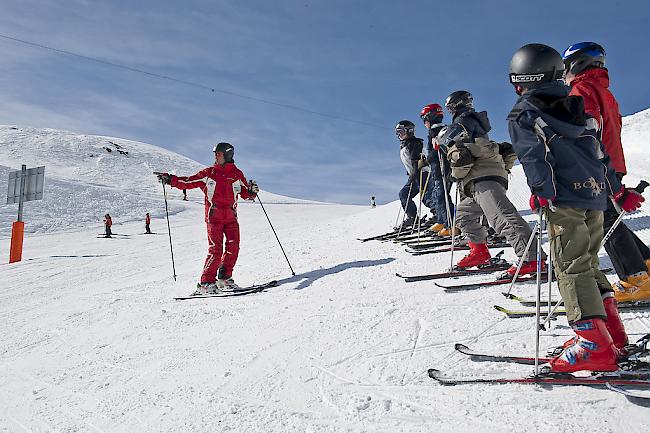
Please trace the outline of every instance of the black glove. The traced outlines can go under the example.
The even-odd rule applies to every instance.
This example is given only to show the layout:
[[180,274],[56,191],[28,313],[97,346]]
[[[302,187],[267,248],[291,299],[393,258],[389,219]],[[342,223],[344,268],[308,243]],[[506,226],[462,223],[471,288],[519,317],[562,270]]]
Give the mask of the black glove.
[[171,184],[172,175],[168,173],[160,172],[154,172],[154,173],[158,178],[158,180],[164,184]]
[[248,192],[252,195],[257,195],[257,194],[259,191],[259,187],[255,181],[254,180],[250,180],[248,184]]

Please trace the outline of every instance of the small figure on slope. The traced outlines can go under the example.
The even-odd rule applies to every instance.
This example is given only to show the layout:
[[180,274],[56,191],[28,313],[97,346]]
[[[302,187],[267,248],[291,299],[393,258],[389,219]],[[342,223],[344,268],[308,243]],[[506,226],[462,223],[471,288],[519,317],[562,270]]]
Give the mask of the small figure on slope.
[[542,210],[546,216],[553,260],[559,288],[567,313],[567,318],[577,336],[565,343],[563,352],[549,363],[554,372],[597,371],[614,371],[618,369],[617,360],[619,351],[628,340],[608,281],[600,271],[598,253],[603,236],[603,212],[607,207],[607,197],[612,195],[624,210],[629,211],[639,207],[642,198],[636,191],[624,188],[617,177],[599,140],[594,119],[586,117],[582,98],[570,95],[562,80],[564,65],[560,54],[551,47],[539,43],[522,46],[513,56],[510,65],[510,79],[519,97],[508,117],[509,130],[513,145],[525,172],[531,192],[530,206],[533,211]]
[[151,214],[147,213],[145,215],[145,234],[152,234],[152,232],[150,230],[150,224],[151,222],[150,215]]
[[258,185],[252,179],[248,184],[243,173],[234,164],[234,148],[230,143],[220,142],[214,148],[215,164],[202,170],[192,176],[181,177],[165,173],[155,173],[161,181],[179,189],[187,189],[200,188],[205,196],[205,221],[207,226],[208,252],[199,286],[199,293],[217,293],[224,290],[236,290],[240,288],[233,282],[232,273],[238,257],[240,236],[237,215],[237,200],[239,195],[244,199],[253,200],[259,191]]
[[112,224],[112,220],[111,216],[107,213],[104,218],[105,233],[105,237],[107,238],[111,238],[112,236],[112,229],[111,231]]

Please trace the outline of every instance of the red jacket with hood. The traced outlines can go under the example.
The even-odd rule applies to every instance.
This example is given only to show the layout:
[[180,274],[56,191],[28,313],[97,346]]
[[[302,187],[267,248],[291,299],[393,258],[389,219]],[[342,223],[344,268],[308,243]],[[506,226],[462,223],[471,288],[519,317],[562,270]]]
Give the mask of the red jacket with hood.
[[593,68],[578,74],[571,82],[571,95],[582,96],[584,100],[585,112],[596,119],[601,129],[601,138],[606,151],[610,158],[613,167],[616,172],[626,174],[625,160],[621,140],[622,120],[618,104],[614,96],[609,90],[609,78],[607,69],[601,68]]
[[180,189],[187,189],[200,188],[205,196],[205,221],[224,221],[236,219],[237,196],[239,195],[244,199],[252,199],[256,197],[249,193],[246,179],[241,171],[232,163],[227,163],[223,166],[217,164],[206,168],[191,176],[183,177],[172,175],[171,186]]

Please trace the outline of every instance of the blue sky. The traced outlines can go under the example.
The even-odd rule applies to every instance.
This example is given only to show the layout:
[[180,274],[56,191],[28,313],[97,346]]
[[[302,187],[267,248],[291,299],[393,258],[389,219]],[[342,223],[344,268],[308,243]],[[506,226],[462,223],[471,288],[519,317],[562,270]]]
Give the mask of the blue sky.
[[374,194],[380,203],[394,200],[406,177],[399,158],[399,144],[392,129],[397,121],[409,118],[417,124],[416,136],[427,136],[417,114],[424,104],[443,101],[450,92],[464,88],[474,94],[476,109],[488,111],[493,127],[492,139],[507,140],[505,117],[516,99],[506,75],[511,54],[524,43],[542,42],[561,50],[574,41],[594,40],[606,47],[612,87],[625,115],[650,107],[650,57],[648,53],[650,6],[647,1],[534,2],[510,1],[356,1],[352,0],[252,1],[190,0],[180,1],[4,0],[0,23],[0,33],[250,97],[303,108],[350,120],[344,121],[155,78],[0,39],[0,123],[65,129],[82,133],[111,135],[160,145],[206,164],[212,163],[211,147],[219,140],[235,144],[237,164],[266,190],[295,197],[350,203],[365,203]]

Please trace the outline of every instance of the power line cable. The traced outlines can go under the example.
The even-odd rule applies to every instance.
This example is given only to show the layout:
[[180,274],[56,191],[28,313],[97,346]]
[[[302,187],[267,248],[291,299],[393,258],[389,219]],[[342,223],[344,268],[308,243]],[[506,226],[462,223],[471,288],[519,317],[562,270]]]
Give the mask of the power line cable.
[[129,71],[146,75],[155,78],[174,82],[206,90],[208,90],[213,93],[219,93],[244,99],[275,106],[295,110],[336,120],[384,129],[385,127],[358,120],[316,111],[301,107],[243,94],[222,89],[218,89],[202,83],[186,80],[137,68],[123,64],[110,61],[86,55],[33,42],[3,34],[0,34],[1,38],[33,47],[51,51],[56,53],[70,56]]

